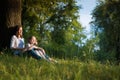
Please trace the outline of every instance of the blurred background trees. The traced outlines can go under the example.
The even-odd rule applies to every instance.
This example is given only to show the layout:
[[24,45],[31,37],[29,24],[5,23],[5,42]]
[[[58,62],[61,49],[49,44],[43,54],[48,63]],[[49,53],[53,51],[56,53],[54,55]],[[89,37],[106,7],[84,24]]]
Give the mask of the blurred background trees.
[[99,44],[100,50],[102,53],[107,54],[109,55],[107,56],[111,55],[116,58],[117,61],[120,61],[120,16],[119,18],[120,14],[119,15],[120,11],[119,9],[120,7],[119,3],[120,5],[120,1],[118,0],[102,0],[104,1],[99,1],[98,4],[94,10],[92,14],[93,16],[93,22],[92,22],[94,27],[93,28],[96,34],[97,33],[99,36],[100,40],[98,44]]
[[27,37],[29,34],[34,35],[39,39],[40,46],[45,48],[48,54],[52,54],[54,56],[63,58],[64,57],[65,59],[65,56],[76,56],[74,55],[79,54],[78,51],[78,47],[80,47],[77,43],[81,44],[83,39],[87,36],[83,33],[83,28],[78,20],[79,16],[78,11],[80,8],[80,6],[77,6],[75,0],[68,0],[70,1],[60,0],[59,1],[53,0],[51,1],[47,0],[41,1],[43,0],[34,0],[36,1],[30,0],[23,0],[22,11],[22,22],[24,26],[24,35]]

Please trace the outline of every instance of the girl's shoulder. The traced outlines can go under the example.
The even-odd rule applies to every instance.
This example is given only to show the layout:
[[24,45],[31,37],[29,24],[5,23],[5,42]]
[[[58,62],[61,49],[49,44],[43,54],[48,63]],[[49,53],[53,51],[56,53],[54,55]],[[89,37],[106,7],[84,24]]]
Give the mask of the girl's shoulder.
[[26,46],[29,47],[32,45],[29,43],[27,43]]

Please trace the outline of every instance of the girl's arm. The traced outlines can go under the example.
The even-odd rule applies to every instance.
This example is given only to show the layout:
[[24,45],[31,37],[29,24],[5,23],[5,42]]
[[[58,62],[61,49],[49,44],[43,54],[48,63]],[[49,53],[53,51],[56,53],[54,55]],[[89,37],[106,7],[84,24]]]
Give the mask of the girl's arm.
[[32,44],[27,44],[26,46],[27,50],[32,50],[34,48],[35,49],[39,48],[38,47]]

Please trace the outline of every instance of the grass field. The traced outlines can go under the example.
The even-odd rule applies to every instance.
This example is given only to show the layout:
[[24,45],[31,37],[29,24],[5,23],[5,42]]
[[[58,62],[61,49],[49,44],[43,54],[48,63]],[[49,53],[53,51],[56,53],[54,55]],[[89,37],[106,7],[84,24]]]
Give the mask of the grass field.
[[98,62],[93,61],[87,62],[82,62],[77,59],[69,60],[59,59],[55,59],[59,62],[57,63],[50,63],[43,60],[36,60],[32,58],[19,57],[4,55],[0,55],[0,80],[120,80],[120,65],[116,65],[107,63],[105,64],[101,64]]

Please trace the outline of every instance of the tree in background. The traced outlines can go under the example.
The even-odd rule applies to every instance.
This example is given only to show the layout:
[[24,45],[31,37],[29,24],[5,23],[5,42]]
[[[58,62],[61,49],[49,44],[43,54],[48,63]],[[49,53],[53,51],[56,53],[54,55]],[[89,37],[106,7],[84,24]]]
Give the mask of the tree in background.
[[120,20],[120,9],[119,11],[120,7],[120,1],[118,0],[105,0],[103,1],[99,1],[99,3],[94,10],[92,14],[93,14],[93,17],[94,21],[93,19],[94,29],[95,31],[100,34],[100,43],[99,41],[100,48],[103,52],[108,53],[112,53],[113,51],[116,56],[117,61],[120,61],[120,24],[119,26]]
[[[39,40],[41,43],[40,47],[42,45],[47,48],[48,53],[52,53],[54,55],[61,56],[61,55],[65,56],[67,53],[67,55],[76,54],[78,50],[76,50],[78,46],[79,45],[75,43],[77,43],[81,44],[82,40],[81,38],[85,37],[82,30],[84,30],[78,21],[79,15],[78,16],[78,11],[80,8],[80,6],[77,6],[75,0],[68,0],[70,1],[61,0],[57,1],[55,0],[49,1],[51,0],[34,0],[36,1],[30,0],[24,0],[23,2],[23,6],[22,17],[23,25],[25,26],[24,31],[26,36],[30,35],[28,34],[35,35],[36,35]],[[71,46],[73,47],[70,47]]]
[[0,15],[0,39],[1,37],[0,41],[0,45],[1,51],[4,47],[5,48],[9,47],[11,35],[12,35],[13,31],[12,31],[15,26],[17,25],[21,25],[21,0],[4,0],[0,2],[0,12],[1,10]]

